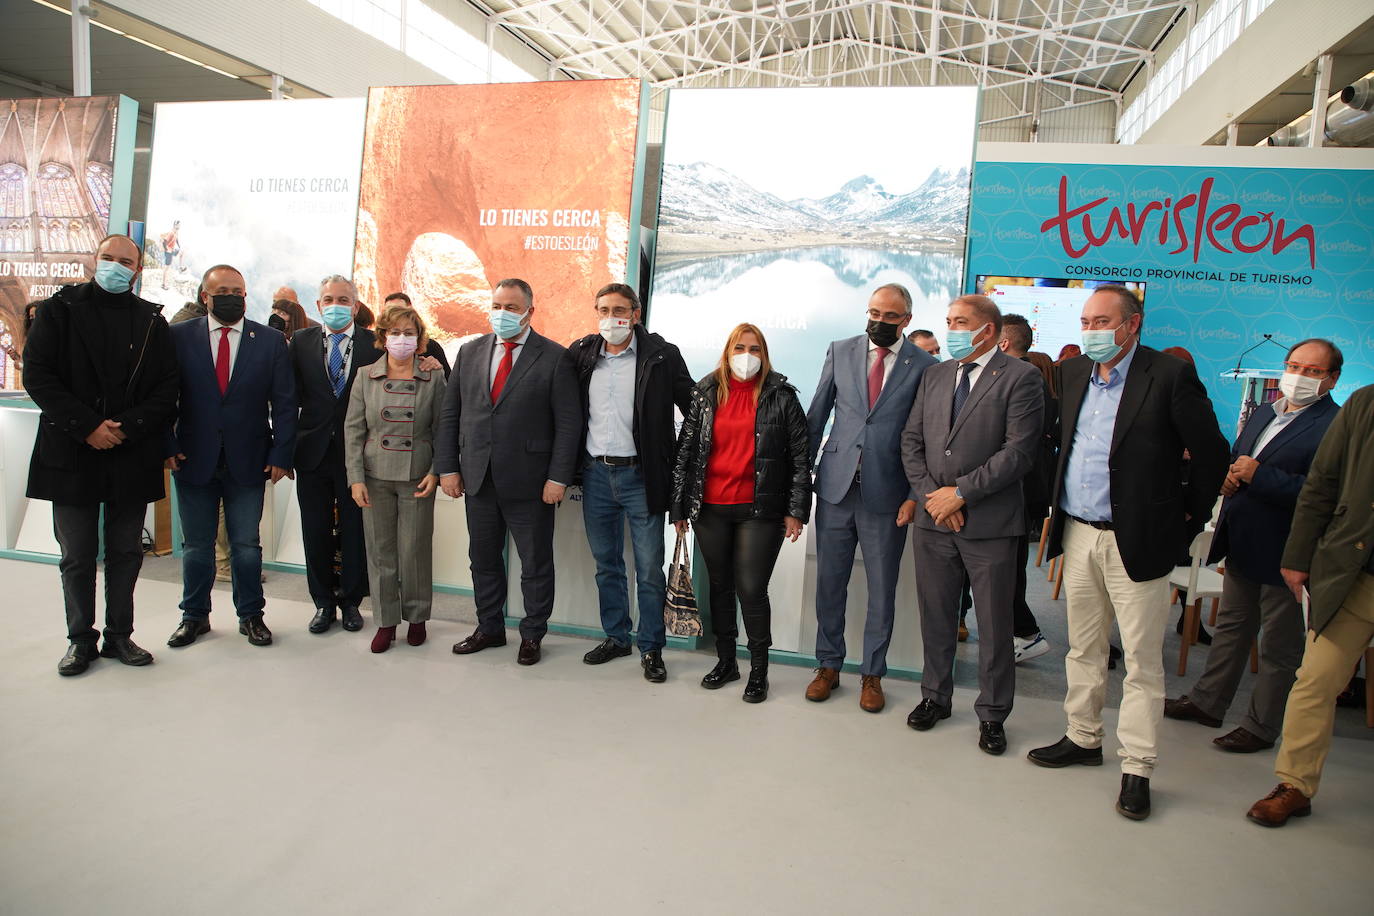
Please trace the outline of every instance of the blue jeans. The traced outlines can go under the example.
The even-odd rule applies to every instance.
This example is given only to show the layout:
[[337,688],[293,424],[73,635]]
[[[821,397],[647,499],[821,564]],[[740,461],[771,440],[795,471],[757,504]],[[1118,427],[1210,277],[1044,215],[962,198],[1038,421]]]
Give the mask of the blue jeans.
[[634,560],[640,617],[637,642],[641,653],[662,649],[665,644],[665,625],[663,615],[666,593],[664,534],[665,514],[648,512],[643,474],[638,466],[611,467],[599,462],[587,461],[583,474],[583,504],[584,524],[590,548],[597,566],[596,578],[602,624],[607,635],[622,647],[631,645],[632,620],[629,609],[628,585],[623,550],[624,519],[629,521]]
[[220,468],[207,484],[191,485],[176,482],[183,544],[183,599],[180,605],[185,620],[206,619],[211,612],[211,593],[215,579],[215,543],[218,527],[219,505],[223,502],[226,528],[230,544],[233,601],[239,618],[262,615],[265,604],[261,579],[262,557],[259,538],[259,529],[264,503],[265,481],[246,486],[236,483],[226,469]]

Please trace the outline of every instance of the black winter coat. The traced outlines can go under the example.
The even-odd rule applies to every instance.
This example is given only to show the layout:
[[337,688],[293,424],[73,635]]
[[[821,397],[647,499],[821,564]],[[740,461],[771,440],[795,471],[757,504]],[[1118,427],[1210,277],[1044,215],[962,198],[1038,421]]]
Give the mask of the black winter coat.
[[[806,523],[809,519],[813,489],[812,470],[806,417],[798,398],[797,390],[786,382],[786,377],[771,371],[760,393],[756,412],[755,479],[753,517],[778,518],[789,515]],[[705,472],[711,451],[716,401],[717,380],[713,374],[701,380],[692,392],[692,403],[681,430],[673,476],[673,496],[669,520],[697,519],[703,502]]]
[[[645,484],[647,508],[651,514],[668,511],[672,495],[672,474],[676,443],[674,407],[680,409],[685,417],[690,408],[694,384],[678,348],[636,323],[634,327],[636,360],[633,436]],[[584,461],[587,424],[589,417],[589,384],[604,342],[598,332],[571,343],[567,357],[573,361],[581,386],[584,417],[578,467]]]
[[[107,295],[92,282],[64,287],[39,307],[24,350],[24,385],[42,411],[29,471],[27,497],[80,506],[110,500],[152,502],[164,497],[164,437],[175,419],[179,392],[179,369],[167,322],[156,305],[128,294],[131,304],[132,347],[129,379],[124,387],[107,380],[109,355],[105,350],[99,323],[91,318],[92,309],[101,308],[94,297]],[[84,441],[106,418],[119,422],[127,440],[112,448],[98,451]]]

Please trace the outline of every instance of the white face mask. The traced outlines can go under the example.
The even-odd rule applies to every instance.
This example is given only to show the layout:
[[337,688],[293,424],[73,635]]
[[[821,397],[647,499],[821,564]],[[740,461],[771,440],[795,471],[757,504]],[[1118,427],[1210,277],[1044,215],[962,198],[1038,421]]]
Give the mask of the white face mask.
[[1303,407],[1312,404],[1321,397],[1320,387],[1323,380],[1310,378],[1301,374],[1284,372],[1279,382],[1279,389],[1286,400],[1291,404],[1297,407]]
[[618,345],[625,342],[630,336],[632,332],[632,323],[628,318],[604,317],[599,320],[599,333],[607,342],[613,345]]
[[737,353],[731,356],[729,362],[732,373],[741,380],[748,380],[757,375],[761,367],[761,360],[757,355],[747,353]]

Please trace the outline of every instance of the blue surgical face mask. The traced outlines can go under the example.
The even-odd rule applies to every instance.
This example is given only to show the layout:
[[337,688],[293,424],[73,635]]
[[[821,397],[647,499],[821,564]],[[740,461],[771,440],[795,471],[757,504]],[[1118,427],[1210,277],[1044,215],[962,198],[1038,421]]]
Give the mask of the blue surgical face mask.
[[1082,330],[1082,353],[1097,363],[1104,363],[1110,361],[1120,354],[1122,346],[1116,343],[1115,337],[1121,326],[1107,330]]
[[524,330],[523,317],[505,309],[494,308],[489,311],[489,318],[492,329],[500,338],[509,339],[517,336]]
[[330,304],[323,307],[321,312],[323,322],[331,331],[338,332],[346,328],[353,321],[352,309],[348,305]]
[[131,289],[133,279],[135,275],[131,269],[115,261],[107,261],[103,260],[97,262],[94,274],[94,281],[105,291],[114,294],[124,293]]
[[961,360],[970,355],[977,349],[973,342],[974,338],[989,326],[986,324],[975,330],[947,330],[945,348],[953,360]]

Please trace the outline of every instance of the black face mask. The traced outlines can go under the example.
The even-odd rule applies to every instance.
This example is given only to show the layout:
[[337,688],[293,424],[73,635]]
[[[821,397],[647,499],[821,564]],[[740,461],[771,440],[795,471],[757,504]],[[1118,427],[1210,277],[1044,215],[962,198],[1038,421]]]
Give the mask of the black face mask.
[[286,322],[280,315],[273,313],[268,320],[268,326],[281,332],[284,333],[286,329]]
[[867,324],[867,335],[874,344],[880,347],[890,347],[897,342],[900,336],[900,330],[898,325],[876,320],[869,320]]
[[213,295],[211,299],[210,313],[222,324],[232,325],[238,322],[243,316],[245,312],[245,300],[243,296],[235,295]]

